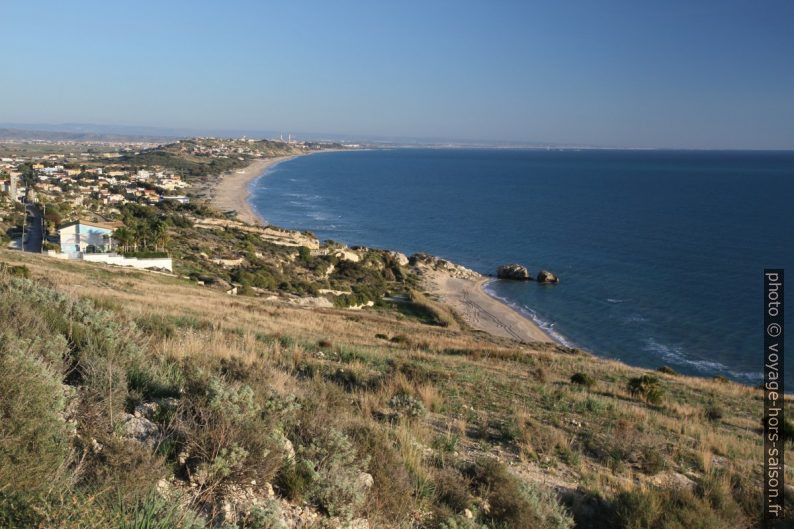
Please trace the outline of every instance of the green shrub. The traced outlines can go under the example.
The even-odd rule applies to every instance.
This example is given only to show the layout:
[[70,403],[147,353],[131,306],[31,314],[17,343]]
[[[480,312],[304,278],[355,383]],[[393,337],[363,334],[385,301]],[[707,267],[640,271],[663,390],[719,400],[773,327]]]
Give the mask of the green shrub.
[[265,505],[254,507],[248,515],[243,519],[239,525],[240,529],[289,529],[282,517],[281,507],[276,500],[269,500]]
[[[359,452],[368,454],[373,462],[368,471],[373,476],[373,485],[368,494],[364,512],[378,516],[384,521],[398,527],[403,525],[408,526],[412,523],[420,501],[415,494],[416,486],[414,478],[405,465],[396,442],[391,436],[389,430],[384,430],[376,426],[362,424],[350,432],[351,439],[356,445]],[[377,520],[371,519],[372,527],[378,527]]]
[[9,276],[14,277],[28,279],[30,278],[30,272],[26,265],[9,265],[5,263],[0,263],[0,272],[5,271]]
[[275,484],[282,495],[291,500],[296,501],[304,500],[309,492],[312,480],[314,476],[314,470],[307,462],[301,462],[287,461],[280,469],[276,477]]
[[349,438],[343,432],[331,427],[320,435],[314,437],[308,446],[298,447],[299,470],[308,474],[310,478],[307,494],[310,501],[329,515],[349,519],[357,512],[366,498],[366,486],[361,482],[360,475],[368,464],[368,458],[359,456]]
[[724,414],[723,410],[718,404],[712,403],[705,409],[704,414],[707,419],[711,421],[717,421],[721,420]]
[[659,473],[667,467],[667,461],[661,451],[653,447],[644,447],[642,454],[642,469],[646,474],[653,475]]
[[461,513],[465,509],[470,507],[473,499],[469,489],[471,484],[469,479],[453,468],[443,468],[434,476],[434,488],[436,497],[436,501],[448,507],[454,513]]
[[[720,529],[727,527],[750,527],[754,525],[752,519],[737,501],[750,491],[732,488],[729,480],[713,476],[705,476],[694,491],[685,488],[633,490],[619,494],[613,502],[614,517],[610,526],[619,529],[650,528],[655,529],[677,529],[681,528]],[[756,518],[759,514],[754,503],[750,502],[753,508],[752,516]]]
[[523,527],[541,529],[569,529],[573,527],[573,519],[552,492],[543,490],[523,482],[511,475],[505,466],[494,458],[482,458],[469,471],[474,486],[491,507],[487,513],[482,513],[482,521],[493,527]]
[[424,415],[426,412],[424,405],[420,400],[413,396],[405,393],[399,393],[390,399],[389,404],[392,408],[403,412],[410,417],[418,417]]
[[571,383],[585,387],[589,389],[593,387],[596,383],[595,379],[591,376],[585,373],[577,372],[572,375],[570,379]]
[[66,342],[42,339],[29,341],[0,333],[0,491],[9,486],[11,490],[33,492],[50,486],[62,476],[70,459],[69,440],[69,427],[63,417],[66,405],[72,394],[71,388],[62,384],[64,367],[52,357],[66,354]]
[[0,487],[0,527],[7,528],[35,528],[43,526],[44,520],[42,515],[36,507],[37,502],[33,500],[30,496],[14,491],[5,492]]
[[657,371],[661,373],[674,376],[679,374],[675,371],[675,370],[668,366],[662,366],[658,368],[657,367]]
[[648,374],[641,375],[643,376],[631,378],[628,382],[627,389],[633,396],[641,398],[650,404],[657,405],[661,404],[664,396],[664,389],[660,386],[658,378]]
[[211,493],[220,484],[226,482],[240,482],[253,479],[268,481],[273,478],[282,462],[283,454],[277,440],[266,433],[275,429],[269,413],[264,413],[255,400],[252,388],[243,384],[231,384],[216,376],[207,375],[200,370],[188,369],[186,373],[185,394],[181,399],[170,430],[179,454],[179,464],[183,466],[184,472],[205,491]]

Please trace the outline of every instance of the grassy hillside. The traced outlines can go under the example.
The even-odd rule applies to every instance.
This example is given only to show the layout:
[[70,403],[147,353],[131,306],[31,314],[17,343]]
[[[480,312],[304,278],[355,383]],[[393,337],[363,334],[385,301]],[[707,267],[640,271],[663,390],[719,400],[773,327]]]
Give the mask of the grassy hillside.
[[0,415],[0,527],[274,527],[570,528],[709,528],[758,526],[760,513],[761,391],[725,381],[690,378],[666,372],[649,372],[556,346],[519,344],[472,332],[459,322],[441,327],[384,307],[367,310],[305,309],[258,297],[235,297],[167,275],[51,259],[2,250],[0,254]]

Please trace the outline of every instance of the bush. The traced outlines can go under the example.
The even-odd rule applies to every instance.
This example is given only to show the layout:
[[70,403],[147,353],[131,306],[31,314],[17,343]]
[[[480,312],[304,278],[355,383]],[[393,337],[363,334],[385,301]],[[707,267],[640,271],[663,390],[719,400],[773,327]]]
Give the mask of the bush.
[[434,478],[435,492],[437,501],[448,507],[454,513],[460,513],[471,506],[472,501],[472,497],[469,489],[470,485],[470,481],[458,471],[453,468],[446,468],[439,471]]
[[403,412],[410,417],[418,417],[424,415],[426,412],[424,405],[420,400],[406,393],[399,393],[390,399],[389,404],[392,408]]
[[[649,528],[658,529],[674,529],[696,527],[700,529],[721,529],[727,527],[750,527],[754,524],[737,501],[741,498],[733,495],[746,495],[751,491],[732,489],[728,479],[705,476],[693,492],[686,488],[634,490],[619,494],[613,504],[614,518],[610,526],[619,529]],[[752,504],[754,510],[758,509]]]
[[677,371],[668,366],[662,366],[658,368],[657,367],[657,371],[661,373],[669,375],[674,375],[672,376],[678,375]]
[[12,277],[16,277],[20,278],[29,279],[30,277],[30,272],[26,265],[8,265],[5,263],[0,263],[0,272],[4,271],[8,273]]
[[704,414],[707,419],[711,421],[718,421],[723,418],[724,413],[722,408],[716,404],[712,403],[712,404],[708,406],[705,410]]
[[373,519],[373,515],[396,527],[407,526],[414,521],[414,516],[418,508],[419,499],[415,495],[415,479],[408,470],[396,444],[388,431],[372,425],[360,425],[349,434],[361,453],[369,454],[373,461],[378,463],[370,466],[369,471],[373,478],[373,485],[368,494],[365,507],[367,515],[373,527],[379,527],[377,519]]
[[643,376],[631,378],[628,382],[627,389],[633,396],[641,398],[650,404],[658,405],[662,402],[664,395],[664,391],[659,384],[659,380],[655,377],[648,374],[641,375]]
[[251,511],[242,521],[239,525],[240,529],[289,529],[283,520],[280,506],[276,500],[270,500],[263,506],[254,507]]
[[578,385],[583,386],[589,389],[593,387],[596,383],[595,379],[591,376],[585,373],[577,372],[572,375],[570,379],[571,383]]
[[483,521],[490,526],[499,527],[530,527],[536,529],[571,529],[574,521],[552,492],[543,490],[520,481],[509,473],[505,465],[492,458],[482,458],[469,471],[474,485],[490,506],[489,512],[482,514]]
[[252,388],[243,384],[231,384],[216,376],[209,376],[198,370],[186,372],[185,395],[181,399],[172,428],[177,448],[181,455],[178,459],[188,477],[200,486],[200,491],[211,493],[220,484],[226,482],[240,482],[253,479],[268,481],[272,479],[282,462],[283,455],[277,439],[264,433],[274,429],[269,414],[264,413],[255,400]]
[[307,494],[310,501],[329,515],[349,519],[357,512],[366,498],[367,487],[359,477],[368,463],[368,458],[359,456],[349,438],[339,430],[331,428],[314,438],[309,445],[300,447],[298,451],[299,464],[299,473],[304,473],[309,479]]
[[407,343],[409,342],[409,338],[405,335],[400,334],[400,335],[393,336],[390,340],[390,342],[395,343]]

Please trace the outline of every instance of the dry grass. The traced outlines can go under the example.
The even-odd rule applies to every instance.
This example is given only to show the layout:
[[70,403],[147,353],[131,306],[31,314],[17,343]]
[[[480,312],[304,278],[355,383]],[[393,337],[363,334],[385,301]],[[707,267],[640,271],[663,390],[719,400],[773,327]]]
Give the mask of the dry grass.
[[[736,384],[683,376],[658,374],[666,398],[658,407],[642,403],[626,391],[626,381],[646,372],[617,362],[569,352],[550,344],[526,345],[472,333],[452,322],[446,327],[425,325],[388,311],[351,311],[340,309],[305,309],[277,301],[231,296],[172,277],[81,263],[66,263],[35,256],[0,250],[0,261],[26,265],[35,277],[118,311],[131,321],[167,317],[164,336],[150,336],[150,352],[160,358],[206,366],[220,361],[235,362],[242,368],[269,365],[267,384],[277,393],[303,395],[317,384],[324,384],[340,371],[361,385],[343,388],[344,410],[337,419],[341,425],[370,424],[376,411],[385,409],[396,394],[414,395],[430,413],[425,417],[377,426],[386,430],[409,474],[418,499],[426,497],[435,472],[428,460],[434,438],[441,435],[463,461],[471,461],[485,453],[495,453],[529,473],[541,468],[545,479],[577,483],[606,497],[628,490],[646,490],[654,473],[647,471],[642,449],[662,454],[670,471],[707,475],[717,466],[738,473],[756,473],[761,456],[758,390]],[[592,392],[570,386],[570,375],[585,372],[597,381]],[[710,422],[703,418],[704,408],[716,400],[725,410],[724,418]],[[376,339],[376,334],[411,337],[399,343]],[[314,370],[309,378],[301,378],[308,365]],[[319,356],[321,339],[331,341]]]

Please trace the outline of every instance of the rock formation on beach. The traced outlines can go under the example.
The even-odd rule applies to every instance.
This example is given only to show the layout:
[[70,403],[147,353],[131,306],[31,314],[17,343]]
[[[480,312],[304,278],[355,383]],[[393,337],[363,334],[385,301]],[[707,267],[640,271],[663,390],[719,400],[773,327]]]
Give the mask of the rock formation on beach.
[[497,277],[501,279],[520,280],[531,280],[532,278],[527,268],[516,263],[500,266],[497,271]]
[[417,271],[421,272],[425,270],[441,271],[455,278],[475,280],[481,278],[481,275],[477,272],[448,260],[423,253],[418,253],[413,255],[409,258],[409,262]]
[[538,274],[536,280],[540,283],[544,283],[555,284],[559,283],[559,278],[553,273],[549,271],[545,270],[541,270]]

